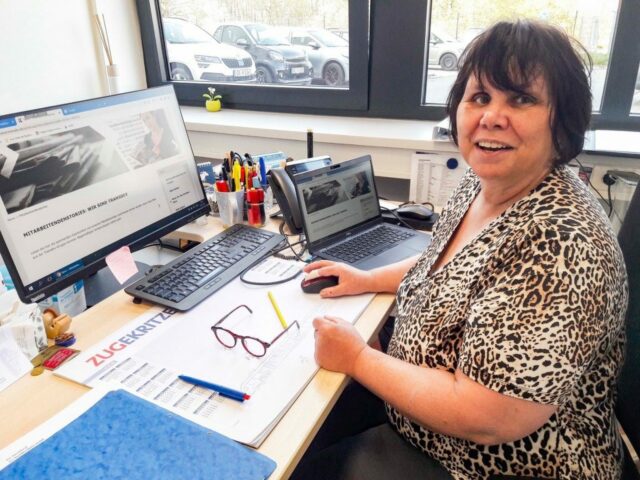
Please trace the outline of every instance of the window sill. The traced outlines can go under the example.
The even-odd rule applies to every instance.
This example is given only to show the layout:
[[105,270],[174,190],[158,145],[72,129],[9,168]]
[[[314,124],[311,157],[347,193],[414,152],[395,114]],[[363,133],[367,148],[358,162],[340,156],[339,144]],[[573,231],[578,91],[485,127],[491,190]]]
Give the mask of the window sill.
[[438,122],[422,120],[404,120],[352,117],[325,116],[226,109],[213,113],[208,112],[203,108],[182,106],[181,110],[188,131],[210,133],[259,137],[274,139],[306,141],[306,131],[312,128],[314,135],[314,142],[414,150],[457,152],[456,146],[450,141],[433,141],[432,136],[433,128]]

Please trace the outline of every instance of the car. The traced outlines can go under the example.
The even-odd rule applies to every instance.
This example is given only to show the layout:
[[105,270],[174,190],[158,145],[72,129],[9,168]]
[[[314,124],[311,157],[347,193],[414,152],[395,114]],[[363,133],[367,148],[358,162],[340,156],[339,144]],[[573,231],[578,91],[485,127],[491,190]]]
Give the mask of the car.
[[242,48],[253,57],[256,67],[257,82],[266,84],[273,83],[295,85],[310,85],[313,75],[313,68],[304,49],[293,45],[279,34],[277,30],[267,25],[252,23],[227,23],[218,26],[213,35],[216,40],[222,43]]
[[349,42],[327,30],[318,28],[283,28],[282,30],[291,44],[301,46],[307,50],[308,57],[313,67],[315,79],[321,80],[322,84],[330,86],[340,86],[347,85],[349,81]]
[[217,42],[209,33],[193,24],[184,20],[176,18],[164,18],[163,27],[167,50],[171,80],[188,81],[195,80],[213,82],[235,82],[250,83],[256,81],[256,66],[251,56],[244,50]]
[[457,70],[460,57],[465,48],[465,44],[446,37],[443,33],[430,32],[429,43],[429,50],[428,59],[430,65],[439,65],[444,70]]

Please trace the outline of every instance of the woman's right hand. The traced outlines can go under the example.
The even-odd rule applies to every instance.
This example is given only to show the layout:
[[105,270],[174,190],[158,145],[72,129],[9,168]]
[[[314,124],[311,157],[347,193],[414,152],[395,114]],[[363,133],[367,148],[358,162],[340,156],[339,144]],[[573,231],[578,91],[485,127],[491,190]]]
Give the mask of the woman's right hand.
[[307,274],[313,271],[317,271],[317,276],[323,277],[328,276],[337,276],[340,282],[336,286],[323,289],[320,293],[320,297],[337,297],[351,295],[355,295],[374,291],[374,280],[372,272],[360,270],[351,266],[341,263],[325,260],[321,260],[304,266],[303,271]]

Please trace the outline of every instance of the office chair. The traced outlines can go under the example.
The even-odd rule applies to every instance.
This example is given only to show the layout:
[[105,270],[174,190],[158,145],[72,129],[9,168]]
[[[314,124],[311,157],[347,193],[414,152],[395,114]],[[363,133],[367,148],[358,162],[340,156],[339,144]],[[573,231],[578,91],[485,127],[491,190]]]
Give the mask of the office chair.
[[[619,422],[636,452],[640,452],[640,410],[638,406],[640,402],[640,330],[640,186],[636,188],[618,236],[618,240],[623,254],[627,270],[629,283],[629,301],[626,319],[626,329],[627,341],[625,361],[618,382],[618,398],[616,408],[616,415]],[[622,480],[640,480],[640,475],[631,458],[630,454],[625,444],[625,462]]]

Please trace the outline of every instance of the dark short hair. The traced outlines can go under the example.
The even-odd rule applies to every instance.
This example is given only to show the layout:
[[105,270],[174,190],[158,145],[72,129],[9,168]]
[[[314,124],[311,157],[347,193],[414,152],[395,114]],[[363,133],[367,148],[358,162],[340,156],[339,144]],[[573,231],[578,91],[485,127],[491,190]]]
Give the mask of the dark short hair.
[[452,139],[458,145],[456,113],[463,96],[467,82],[473,75],[501,91],[524,92],[538,74],[542,74],[548,91],[551,108],[550,127],[555,149],[558,155],[554,160],[554,165],[562,165],[574,158],[582,151],[586,131],[590,122],[592,102],[590,79],[592,60],[585,48],[556,27],[536,21],[520,20],[513,22],[499,22],[482,33],[467,46],[463,54],[458,75],[447,100],[447,112],[450,118]]

